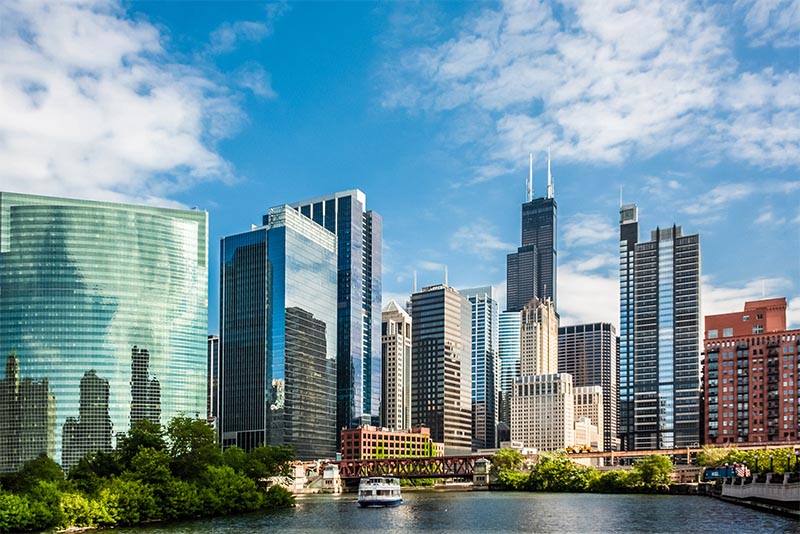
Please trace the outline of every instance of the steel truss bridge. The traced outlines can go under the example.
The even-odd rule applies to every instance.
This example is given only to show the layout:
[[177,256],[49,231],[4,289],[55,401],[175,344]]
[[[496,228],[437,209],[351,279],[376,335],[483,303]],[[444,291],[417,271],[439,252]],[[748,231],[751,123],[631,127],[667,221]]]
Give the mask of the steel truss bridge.
[[[338,464],[341,479],[354,479],[372,476],[390,476],[402,478],[472,478],[476,461],[483,459],[492,460],[493,454],[476,454],[474,455],[449,456],[414,458],[399,458],[344,460],[332,463]],[[684,458],[690,465],[702,448],[692,447],[676,449],[572,453],[567,456],[572,459],[605,458],[609,465],[617,465],[622,458],[641,458],[655,454],[670,456],[675,459]],[[728,444],[740,450],[765,450],[788,447],[800,450],[800,442],[779,442],[760,444]]]
[[373,476],[392,476],[402,478],[467,478],[471,481],[476,460],[483,458],[491,460],[492,455],[476,455],[474,456],[449,456],[414,458],[392,458],[378,459],[344,460],[338,462],[340,476],[344,479],[352,479]]

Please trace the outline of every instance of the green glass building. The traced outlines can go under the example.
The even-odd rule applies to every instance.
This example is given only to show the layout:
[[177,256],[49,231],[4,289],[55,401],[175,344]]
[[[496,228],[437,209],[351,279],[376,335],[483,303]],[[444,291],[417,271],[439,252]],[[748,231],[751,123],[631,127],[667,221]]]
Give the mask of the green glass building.
[[15,472],[25,461],[45,452],[68,469],[89,451],[113,449],[118,434],[128,430],[131,423],[143,418],[164,424],[177,414],[206,416],[207,261],[207,216],[205,212],[6,193],[0,193],[0,373],[0,463],[0,472]]

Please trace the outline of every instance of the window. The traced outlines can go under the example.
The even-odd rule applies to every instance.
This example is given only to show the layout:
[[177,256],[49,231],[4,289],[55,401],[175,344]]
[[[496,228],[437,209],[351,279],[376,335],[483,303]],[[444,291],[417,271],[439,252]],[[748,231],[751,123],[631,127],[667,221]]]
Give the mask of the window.
[[744,315],[742,319],[746,322],[749,321],[749,315]]
[[713,329],[708,331],[708,338],[711,339],[716,339],[719,337],[719,333],[717,329]]
[[723,337],[732,337],[733,335],[733,328],[724,328],[723,331]]
[[763,325],[754,325],[753,328],[753,332],[754,334],[758,334],[763,333]]

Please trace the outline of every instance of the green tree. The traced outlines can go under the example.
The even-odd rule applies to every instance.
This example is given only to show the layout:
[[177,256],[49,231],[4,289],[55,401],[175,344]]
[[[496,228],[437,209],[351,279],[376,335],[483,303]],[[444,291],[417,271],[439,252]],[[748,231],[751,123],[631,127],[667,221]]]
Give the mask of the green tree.
[[202,515],[203,511],[201,499],[197,487],[194,483],[189,482],[178,479],[171,479],[164,487],[163,496],[161,504],[162,512],[162,518],[170,520],[196,517]]
[[126,468],[130,468],[130,463],[134,456],[138,453],[140,448],[147,448],[159,451],[165,451],[167,447],[164,439],[162,426],[147,419],[141,419],[132,424],[128,432],[118,439],[117,451],[120,463]]
[[514,471],[519,470],[524,460],[524,457],[519,450],[508,448],[502,448],[492,458],[492,472],[497,474],[503,471]]
[[257,510],[263,505],[264,493],[258,490],[255,482],[243,475],[237,473],[231,468],[227,466],[207,466],[198,485],[202,507],[206,514],[214,516],[230,513],[239,513]]
[[170,457],[163,451],[144,447],[140,447],[139,451],[131,460],[130,474],[134,479],[159,487],[164,487],[172,478],[170,467]]
[[40,481],[49,482],[60,484],[65,480],[64,474],[59,465],[45,454],[42,454],[36,458],[25,462],[17,474],[11,477],[10,484],[11,489],[19,493],[24,493],[37,486]]
[[667,456],[661,455],[651,455],[636,461],[633,467],[633,471],[637,475],[643,486],[649,489],[654,489],[670,483],[670,476],[673,470],[673,465],[671,461]]
[[633,473],[629,471],[619,470],[611,470],[598,473],[598,475],[592,479],[589,485],[589,491],[600,493],[615,493],[628,491],[638,484],[638,477]]
[[[62,493],[59,487],[59,482],[41,480],[33,487],[28,490],[27,495],[33,525],[38,529],[44,529],[54,527],[63,523],[63,514],[60,507]],[[60,478],[63,484],[63,473]]]
[[100,491],[99,501],[108,513],[109,520],[122,525],[131,525],[150,520],[159,518],[159,510],[151,487],[145,483],[135,480],[129,480],[122,478],[117,478],[112,480],[108,486]]
[[69,471],[68,479],[74,488],[85,493],[90,496],[94,496],[101,487],[106,479],[120,475],[123,470],[122,466],[117,456],[116,452],[92,452],[83,457],[77,465],[73,466]]
[[230,467],[239,473],[244,472],[247,460],[247,453],[242,449],[236,446],[232,446],[224,450],[222,459],[224,464]]
[[207,466],[219,466],[222,462],[222,453],[217,443],[216,432],[205,421],[182,416],[171,419],[167,431],[167,435],[169,443],[169,452],[172,459],[171,464],[172,471],[175,476],[185,480],[193,479],[203,474]]
[[256,480],[273,476],[288,476],[291,472],[291,463],[295,458],[294,448],[282,446],[258,446],[247,453],[244,473],[251,479]]
[[563,452],[558,453],[542,454],[539,461],[531,472],[529,485],[531,489],[539,491],[572,492],[586,491],[590,486],[597,473],[593,468],[579,465],[574,462]]
[[14,532],[34,528],[33,517],[30,511],[28,500],[23,496],[7,493],[0,492],[0,532]]
[[702,466],[717,466],[725,463],[725,459],[731,452],[732,448],[715,447],[712,445],[705,445],[697,456],[697,465]]

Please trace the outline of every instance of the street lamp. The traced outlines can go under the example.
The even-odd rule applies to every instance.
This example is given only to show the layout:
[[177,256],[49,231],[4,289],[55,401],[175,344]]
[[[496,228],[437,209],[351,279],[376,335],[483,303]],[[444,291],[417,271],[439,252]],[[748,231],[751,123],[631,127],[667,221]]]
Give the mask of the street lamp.
[[758,470],[758,463],[759,455],[757,452],[754,456],[755,462],[755,471],[757,474]]
[[800,450],[799,450],[795,452],[796,461],[795,466],[795,470],[799,472],[800,472]]
[[770,460],[770,472],[774,471],[773,470],[773,462],[774,454],[770,454],[769,456]]
[[786,469],[786,473],[790,472],[791,469],[790,466],[791,453],[787,453],[786,455],[787,463]]

